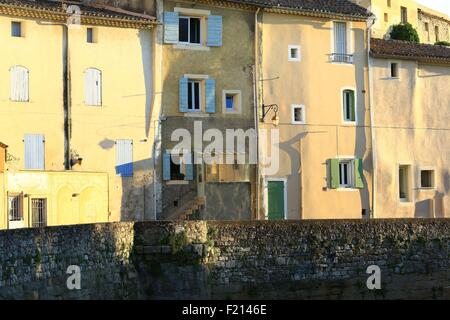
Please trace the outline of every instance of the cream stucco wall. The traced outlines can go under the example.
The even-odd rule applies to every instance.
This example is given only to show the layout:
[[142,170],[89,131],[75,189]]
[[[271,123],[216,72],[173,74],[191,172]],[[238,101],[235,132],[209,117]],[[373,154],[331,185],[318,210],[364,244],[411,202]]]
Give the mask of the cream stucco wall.
[[[354,56],[354,64],[330,64],[328,55],[333,52],[332,39],[332,20],[299,16],[264,13],[259,27],[262,33],[262,85],[264,104],[276,103],[279,107],[280,126],[275,128],[271,124],[272,112],[267,116],[266,123],[261,128],[278,129],[280,133],[280,167],[277,173],[264,177],[268,179],[278,178],[287,180],[287,219],[362,218],[362,209],[366,209],[365,217],[369,217],[371,175],[370,132],[368,128],[369,116],[367,108],[366,54],[366,22],[350,22],[350,51]],[[326,160],[340,156],[363,158],[364,165],[364,189],[341,190],[327,188],[328,182]],[[357,94],[357,126],[344,124],[342,116],[341,91],[345,88],[354,88]],[[306,105],[306,124],[292,124],[291,104]],[[301,45],[301,62],[288,61],[288,45]]]
[[[450,80],[450,67],[418,63],[414,61],[397,61],[400,65],[399,79],[389,79],[388,74],[389,59],[373,59],[374,103],[374,116],[376,143],[376,173],[377,177],[376,218],[431,217],[450,217],[450,152],[448,146],[450,142],[450,134],[448,126],[450,122],[450,117],[448,84]],[[399,201],[398,165],[410,165],[410,184],[409,189],[410,201],[405,203]],[[435,187],[431,189],[420,189],[419,176],[421,169],[431,169],[435,171]],[[433,201],[435,210],[429,208]]]

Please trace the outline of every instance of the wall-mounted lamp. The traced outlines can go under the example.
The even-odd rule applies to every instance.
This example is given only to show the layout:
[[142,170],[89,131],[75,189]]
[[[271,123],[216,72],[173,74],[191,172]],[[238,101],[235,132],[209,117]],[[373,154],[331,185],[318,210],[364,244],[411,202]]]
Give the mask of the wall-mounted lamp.
[[272,110],[274,111],[274,115],[271,120],[274,126],[278,126],[279,122],[279,117],[277,114],[279,108],[277,104],[265,105],[263,103],[262,108],[263,113],[262,116],[261,121],[264,122],[266,116],[270,110]]
[[81,165],[82,163],[83,158],[79,157],[80,158],[72,158],[71,161],[71,166],[73,166],[77,164]]

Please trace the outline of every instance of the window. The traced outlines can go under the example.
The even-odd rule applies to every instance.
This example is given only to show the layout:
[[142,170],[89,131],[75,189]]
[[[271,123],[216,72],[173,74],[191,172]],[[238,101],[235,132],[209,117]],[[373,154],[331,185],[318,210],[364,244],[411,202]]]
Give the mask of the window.
[[163,180],[179,181],[182,180],[193,180],[193,163],[192,154],[184,156],[182,155],[178,155],[172,156],[170,150],[167,150],[163,155]]
[[408,22],[407,9],[407,8],[402,6],[401,9],[401,23],[405,24],[406,23]]
[[420,187],[423,188],[434,188],[434,170],[421,170],[420,173]]
[[250,181],[250,175],[252,167],[250,164],[219,164],[213,163],[205,166],[205,182],[241,182]]
[[116,175],[123,177],[133,177],[133,140],[116,140]]
[[239,90],[223,90],[223,112],[226,113],[240,113],[241,111],[241,91]]
[[13,194],[8,196],[8,205],[9,217],[9,221],[22,221],[23,219],[22,195],[23,194]]
[[387,6],[390,7],[391,7],[391,0],[387,0]]
[[399,198],[401,202],[409,202],[409,169],[410,165],[400,165],[399,168]]
[[88,27],[87,30],[87,43],[95,43],[96,41],[95,37],[95,33],[94,28],[90,27]]
[[424,28],[427,33],[429,30],[429,23],[427,22],[424,23]]
[[305,124],[306,120],[305,113],[305,106],[303,105],[293,105],[291,106],[292,110],[292,123],[295,124]]
[[31,200],[32,222],[32,227],[45,227],[47,224],[47,199],[43,198],[34,198]]
[[179,19],[179,42],[184,43],[197,44],[201,44],[201,18],[195,17],[188,17],[181,16]]
[[11,84],[10,91],[10,97],[11,101],[20,102],[25,102],[29,101],[29,73],[28,69],[22,66],[15,66],[10,69],[10,86]]
[[387,22],[389,21],[388,14],[389,13],[384,13],[384,21]]
[[297,46],[292,45],[288,46],[288,61],[300,61],[300,46]]
[[399,78],[399,67],[398,63],[394,62],[390,62],[389,67],[389,74],[390,78]]
[[353,161],[351,160],[341,160],[339,163],[339,186],[342,188],[352,187],[354,185],[353,178]]
[[362,159],[356,158],[349,159],[339,158],[338,158],[328,160],[328,165],[330,172],[330,187],[335,189],[344,188],[364,188],[363,173],[363,166]]
[[437,26],[435,26],[435,41],[438,42],[440,41],[439,32],[439,27]]
[[22,37],[22,27],[21,22],[11,22],[11,36],[14,37]]
[[44,153],[44,144],[45,142],[44,135],[38,134],[26,134],[24,137],[24,164],[26,170],[45,170]]
[[195,80],[188,80],[188,110],[191,111],[200,111],[201,109],[201,81]]
[[89,68],[85,70],[85,104],[92,106],[102,106],[102,78],[101,71],[97,69],[93,68]]
[[356,120],[356,112],[355,91],[350,89],[346,89],[344,90],[343,91],[343,118],[344,122],[355,122]]
[[333,26],[334,32],[334,52],[331,56],[332,62],[345,63],[352,63],[353,59],[352,55],[348,54],[348,33],[347,35],[348,30],[346,22],[334,22]]

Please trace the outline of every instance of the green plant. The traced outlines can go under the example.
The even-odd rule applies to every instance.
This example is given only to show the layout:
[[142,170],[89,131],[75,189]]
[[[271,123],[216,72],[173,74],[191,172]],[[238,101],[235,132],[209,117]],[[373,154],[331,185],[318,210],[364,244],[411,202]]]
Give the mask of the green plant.
[[396,40],[400,40],[418,43],[420,42],[419,36],[416,29],[410,24],[408,23],[404,23],[406,24],[398,24],[393,26],[390,34],[390,38]]
[[173,255],[174,254],[175,254],[182,250],[183,248],[189,244],[189,240],[185,231],[178,233],[170,237],[169,238],[169,243],[171,247]]
[[435,43],[435,45],[450,46],[450,42],[446,41],[439,41]]
[[34,258],[36,264],[39,264],[41,261],[41,253],[39,249],[37,249],[36,252],[36,254]]

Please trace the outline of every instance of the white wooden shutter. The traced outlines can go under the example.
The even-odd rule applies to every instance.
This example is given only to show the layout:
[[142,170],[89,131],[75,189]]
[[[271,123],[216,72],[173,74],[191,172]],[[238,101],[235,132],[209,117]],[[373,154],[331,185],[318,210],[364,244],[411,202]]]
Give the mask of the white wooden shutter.
[[27,68],[20,66],[15,66],[10,69],[11,83],[11,90],[10,95],[11,101],[20,101],[25,102],[29,100],[29,94],[28,96],[29,88],[29,72]]
[[45,140],[44,135],[38,134],[26,134],[24,138],[24,153],[25,157],[24,161],[25,169],[40,170],[45,170],[45,159],[44,142]]
[[90,68],[85,70],[85,105],[100,106],[102,105],[101,92],[102,94],[102,87],[101,89],[102,84],[101,71],[94,68]]

